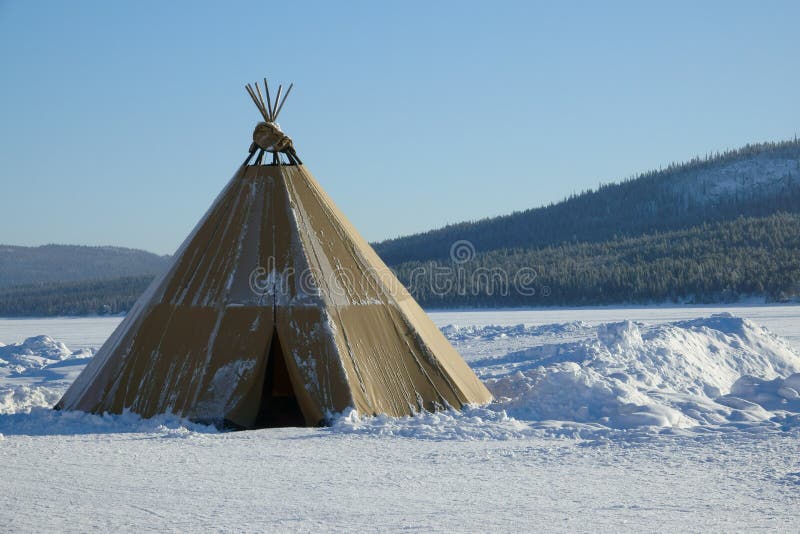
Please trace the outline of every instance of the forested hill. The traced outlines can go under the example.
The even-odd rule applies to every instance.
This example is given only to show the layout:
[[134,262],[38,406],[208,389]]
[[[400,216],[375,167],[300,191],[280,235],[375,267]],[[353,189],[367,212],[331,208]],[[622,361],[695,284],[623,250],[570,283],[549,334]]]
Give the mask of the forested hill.
[[167,266],[170,260],[170,256],[161,256],[141,250],[117,247],[104,247],[61,245],[50,245],[31,247],[0,245],[0,287],[57,282],[69,282],[135,276],[150,276],[162,272]]
[[612,239],[687,228],[708,222],[732,220],[740,216],[766,216],[779,212],[800,212],[800,141],[748,145],[740,149],[696,159],[682,164],[672,164],[665,169],[647,172],[617,184],[610,184],[572,196],[558,203],[498,217],[451,225],[419,234],[388,240],[374,245],[377,252],[390,266],[405,262],[447,258],[452,244],[460,240],[470,241],[478,252],[506,249],[532,249],[565,243],[600,242]]
[[468,261],[441,261],[407,262],[394,267],[400,280],[424,307],[488,307],[576,305],[601,305],[618,303],[679,302],[702,303],[737,302],[741,297],[756,296],[771,302],[796,301],[800,295],[800,214],[779,213],[765,217],[740,217],[734,220],[702,224],[691,228],[591,243],[567,243],[535,249],[506,249],[478,253]]

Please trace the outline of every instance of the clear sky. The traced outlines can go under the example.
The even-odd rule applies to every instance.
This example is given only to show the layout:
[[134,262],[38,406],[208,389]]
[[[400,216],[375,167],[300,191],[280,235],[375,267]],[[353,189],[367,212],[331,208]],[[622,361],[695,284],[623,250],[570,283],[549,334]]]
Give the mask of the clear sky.
[[173,252],[245,156],[258,115],[242,85],[267,75],[271,81],[296,83],[279,120],[308,167],[366,238],[376,240],[541,205],[578,191],[677,161],[751,142],[792,138],[800,128],[800,2],[413,2],[86,2],[0,1],[0,243],[27,245],[58,243],[130,246],[167,254]]

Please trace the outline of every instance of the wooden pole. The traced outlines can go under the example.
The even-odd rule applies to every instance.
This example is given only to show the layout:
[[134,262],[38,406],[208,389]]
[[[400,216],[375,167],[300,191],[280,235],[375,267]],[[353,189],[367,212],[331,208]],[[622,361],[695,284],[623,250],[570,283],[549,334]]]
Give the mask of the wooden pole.
[[[265,88],[268,109],[270,110],[270,115],[271,113],[272,106],[271,103],[270,98],[270,94],[266,77],[263,79]],[[274,118],[271,119],[274,121]]]
[[277,108],[273,116],[273,120],[277,120],[277,117],[281,110],[293,87],[293,83],[291,83],[286,92],[280,104]]
[[261,106],[252,88],[248,83],[245,87],[248,93],[251,97],[254,103],[266,121],[269,121],[264,110]]
[[[267,109],[262,95],[260,89],[260,87],[256,81],[255,86],[255,87],[257,91],[259,100],[261,104],[262,109]],[[272,118],[270,114],[266,114],[269,118],[268,122],[272,120]]]
[[256,153],[255,149],[254,151],[250,152],[243,164],[244,168],[245,167],[248,165],[250,161]]
[[[279,101],[280,101],[282,89],[282,84],[279,84],[279,87],[276,96],[274,105],[276,109]],[[273,118],[277,116],[274,109],[273,109],[272,114]]]

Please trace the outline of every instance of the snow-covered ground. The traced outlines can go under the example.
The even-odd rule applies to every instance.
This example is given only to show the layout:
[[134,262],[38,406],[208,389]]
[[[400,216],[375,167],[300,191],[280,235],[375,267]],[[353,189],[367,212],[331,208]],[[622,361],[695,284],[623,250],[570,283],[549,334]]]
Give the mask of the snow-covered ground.
[[209,530],[490,530],[746,530],[757,528],[796,530],[796,510],[800,497],[800,306],[752,306],[719,308],[677,307],[471,312],[434,312],[433,318],[498,399],[489,406],[402,419],[366,418],[347,413],[327,429],[279,429],[228,433],[166,417],[143,421],[131,415],[101,417],[78,413],[59,413],[48,410],[117,324],[119,318],[0,320],[0,391],[0,525],[11,530]]

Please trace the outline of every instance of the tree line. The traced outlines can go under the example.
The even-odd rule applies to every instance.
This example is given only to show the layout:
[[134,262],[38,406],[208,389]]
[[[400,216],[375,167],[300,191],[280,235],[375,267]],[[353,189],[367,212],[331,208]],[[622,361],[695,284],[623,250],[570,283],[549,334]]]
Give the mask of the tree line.
[[149,284],[153,276],[124,277],[106,280],[71,282],[55,282],[0,288],[0,317],[7,317],[107,315],[124,313],[130,310],[136,300]]
[[434,307],[552,306],[557,305],[594,305],[672,301],[687,301],[701,303],[734,302],[744,296],[758,295],[774,302],[800,297],[800,213],[779,213],[768,217],[740,217],[735,220],[703,224],[687,229],[622,238],[596,243],[567,243],[536,249],[500,249],[477,254],[472,260],[462,263],[446,260],[404,262],[394,268],[400,280],[423,306]]

